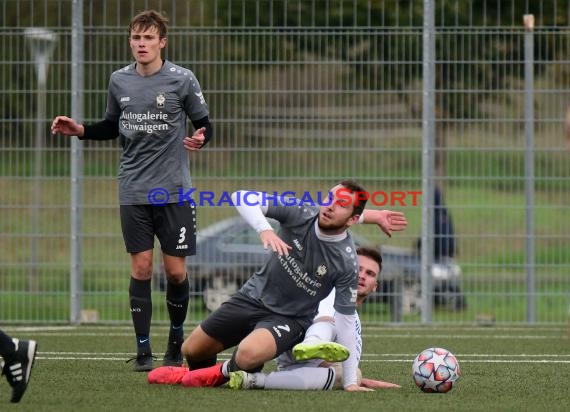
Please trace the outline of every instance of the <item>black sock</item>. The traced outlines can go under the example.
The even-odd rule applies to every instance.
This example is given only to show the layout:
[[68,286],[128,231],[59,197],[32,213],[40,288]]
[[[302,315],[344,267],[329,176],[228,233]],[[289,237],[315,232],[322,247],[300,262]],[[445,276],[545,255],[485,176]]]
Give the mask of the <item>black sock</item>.
[[227,373],[237,371],[242,369],[237,365],[235,358],[237,358],[236,357],[237,347],[233,352],[231,357],[227,365]]
[[5,359],[8,357],[13,356],[16,348],[15,349],[15,344],[13,343],[12,338],[0,330],[0,356],[1,356]]
[[151,353],[150,338],[150,329],[152,314],[151,287],[151,280],[145,281],[135,279],[131,277],[129,290],[130,304],[130,309],[135,332],[137,340],[137,353]]
[[181,283],[177,284],[168,281],[166,291],[166,302],[171,324],[169,336],[169,340],[179,340],[183,335],[183,325],[187,315],[189,300],[189,283],[187,275],[186,278]]
[[[227,373],[242,370],[245,370],[238,366],[235,359],[236,357],[237,347],[233,352],[232,356],[227,365]],[[260,372],[263,368],[263,363],[262,365],[248,370],[244,371],[250,373],[255,373]]]
[[200,361],[193,361],[188,358],[186,359],[190,370],[193,370],[205,368],[213,366],[217,363],[217,356],[204,360]]

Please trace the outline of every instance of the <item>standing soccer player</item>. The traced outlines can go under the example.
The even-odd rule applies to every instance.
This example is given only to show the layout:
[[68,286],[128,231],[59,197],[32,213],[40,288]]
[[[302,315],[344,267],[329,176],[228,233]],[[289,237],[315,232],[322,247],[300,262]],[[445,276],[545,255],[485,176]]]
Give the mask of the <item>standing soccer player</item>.
[[[154,10],[147,10],[135,16],[128,27],[129,35],[128,41],[135,61],[110,75],[107,104],[104,120],[90,125],[82,125],[65,116],[57,116],[52,122],[52,132],[92,140],[107,140],[120,137],[122,152],[118,176],[121,225],[126,249],[131,256],[130,307],[137,343],[137,353],[134,364],[134,371],[149,371],[154,367],[150,339],[150,329],[152,312],[151,285],[154,236],[160,241],[167,281],[166,300],[171,326],[163,365],[182,365],[182,358],[180,349],[183,339],[183,324],[186,318],[189,299],[189,284],[184,257],[195,254],[196,228],[196,212],[193,203],[179,199],[179,190],[186,194],[191,187],[188,151],[197,151],[205,145],[212,135],[208,109],[198,81],[192,71],[162,59],[161,54],[167,43],[167,19]],[[190,118],[195,131],[191,137],[187,137],[187,118]]]
[[[180,368],[159,368],[149,373],[149,383],[180,384],[187,386],[218,386],[228,381],[231,372],[242,370],[252,373],[260,371],[265,363],[299,343],[305,331],[311,324],[320,301],[336,288],[334,307],[337,312],[338,342],[348,348],[351,355],[355,353],[356,340],[354,332],[358,264],[356,258],[356,250],[352,237],[347,229],[362,218],[363,222],[377,224],[388,235],[394,230],[403,230],[407,223],[402,213],[386,211],[364,210],[366,201],[358,195],[366,193],[363,187],[351,180],[344,180],[331,189],[326,203],[320,207],[271,201],[266,193],[236,191],[232,196],[233,203],[244,218],[259,234],[263,245],[273,251],[264,266],[253,274],[243,287],[199,325],[185,341],[182,348],[190,369]],[[350,391],[368,390],[357,384],[357,365],[349,358],[343,365],[343,389]],[[229,361],[215,365],[217,353],[237,345]],[[279,236],[274,232],[266,217],[270,217],[280,222]]]

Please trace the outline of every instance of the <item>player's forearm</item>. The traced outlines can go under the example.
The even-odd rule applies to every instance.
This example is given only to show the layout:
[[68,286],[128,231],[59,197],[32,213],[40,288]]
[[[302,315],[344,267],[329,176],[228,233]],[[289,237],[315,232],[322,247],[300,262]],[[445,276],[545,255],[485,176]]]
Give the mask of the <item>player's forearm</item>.
[[349,358],[342,363],[343,369],[343,387],[346,388],[351,385],[358,385],[358,376],[357,378],[359,356],[355,336],[355,331],[356,315],[345,315],[337,312],[335,316],[335,321],[337,333],[337,340],[339,344],[346,346],[349,350]]
[[368,209],[364,209],[358,221],[358,223],[363,224],[377,224],[380,219],[381,215],[384,212],[380,210]]
[[213,135],[213,127],[210,122],[208,116],[206,116],[202,118],[192,122],[194,129],[197,130],[203,127],[205,128],[204,137],[204,141],[201,147],[204,147],[210,140]]
[[105,119],[105,120],[89,125],[83,125],[83,135],[78,137],[83,140],[109,140],[117,138],[119,134],[118,122],[113,121]]
[[246,221],[253,228],[259,233],[265,230],[272,230],[271,225],[265,216],[268,208],[264,201],[264,198],[261,192],[240,190],[235,192],[231,196],[232,202],[238,212]]

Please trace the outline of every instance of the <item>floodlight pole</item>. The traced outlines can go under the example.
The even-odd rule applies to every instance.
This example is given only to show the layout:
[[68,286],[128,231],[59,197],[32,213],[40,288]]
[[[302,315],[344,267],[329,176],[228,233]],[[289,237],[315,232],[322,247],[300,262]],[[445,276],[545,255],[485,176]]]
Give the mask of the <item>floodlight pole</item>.
[[46,116],[46,89],[47,75],[50,59],[57,40],[57,36],[53,31],[43,28],[27,28],[24,34],[34,60],[35,64],[37,79],[37,111],[35,125],[34,163],[33,190],[31,206],[31,227],[30,254],[29,290],[37,290],[38,270],[38,240],[40,232],[39,228],[40,226],[39,211],[41,200],[41,190],[43,142],[43,122]]

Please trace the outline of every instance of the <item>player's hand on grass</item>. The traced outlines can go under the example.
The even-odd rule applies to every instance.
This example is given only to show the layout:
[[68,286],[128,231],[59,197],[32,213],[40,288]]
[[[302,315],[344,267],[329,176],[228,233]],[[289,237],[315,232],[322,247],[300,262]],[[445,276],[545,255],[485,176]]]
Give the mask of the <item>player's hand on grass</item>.
[[185,149],[191,151],[197,151],[203,146],[205,139],[204,133],[206,130],[205,126],[201,128],[197,129],[191,137],[184,137],[183,144]]
[[293,248],[287,244],[272,230],[265,230],[259,233],[263,245],[265,249],[271,248],[275,252],[282,256],[285,255],[289,255],[289,250]]
[[356,384],[352,384],[344,388],[345,391],[354,392],[368,392],[373,391],[375,390],[362,386],[360,386]]
[[377,380],[365,378],[362,378],[361,382],[361,386],[362,386],[373,389],[384,389],[401,388],[401,386],[396,384],[384,381]]
[[66,116],[57,116],[53,121],[51,127],[51,133],[55,134],[59,133],[68,136],[76,136],[81,137],[84,133],[84,129],[83,125],[79,124],[72,119]]
[[364,212],[364,223],[372,223],[377,224],[382,231],[390,238],[393,232],[403,231],[407,225],[407,220],[404,214],[401,212],[386,210],[374,210],[366,209]]

